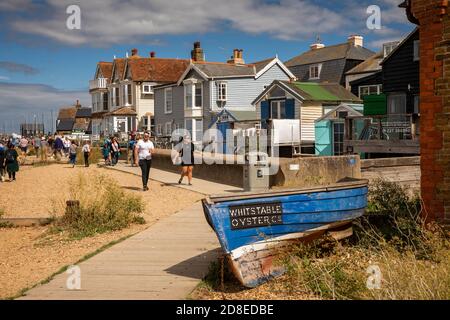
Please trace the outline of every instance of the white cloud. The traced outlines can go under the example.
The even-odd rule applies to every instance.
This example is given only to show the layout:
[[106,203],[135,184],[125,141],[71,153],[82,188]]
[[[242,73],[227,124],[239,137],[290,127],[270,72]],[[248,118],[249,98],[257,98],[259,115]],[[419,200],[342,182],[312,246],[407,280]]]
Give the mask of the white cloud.
[[0,83],[0,95],[3,99],[0,99],[0,128],[7,127],[9,131],[13,129],[17,132],[20,122],[29,121],[36,115],[39,121],[40,121],[43,114],[46,126],[46,130],[51,130],[51,111],[56,119],[58,109],[63,106],[73,105],[78,98],[83,106],[90,106],[90,98],[87,90],[81,91],[68,91],[60,90],[50,86],[39,84]]
[[0,80],[2,81],[6,81],[10,80],[10,78],[6,76],[1,76],[0,74]]
[[277,3],[268,3],[262,0],[236,0],[232,1],[214,0],[151,0],[134,0],[126,1],[116,0],[94,1],[79,1],[81,12],[81,30],[67,30],[66,25],[66,7],[75,1],[67,0],[60,1],[48,0],[49,7],[43,17],[31,19],[17,18],[11,22],[12,28],[17,31],[28,34],[44,36],[70,45],[93,44],[114,44],[138,38],[167,34],[203,33],[220,30],[228,26],[247,33],[255,34],[266,33],[281,39],[311,38],[318,33],[332,32],[344,27],[348,22],[340,14],[315,3],[311,0],[281,0]]

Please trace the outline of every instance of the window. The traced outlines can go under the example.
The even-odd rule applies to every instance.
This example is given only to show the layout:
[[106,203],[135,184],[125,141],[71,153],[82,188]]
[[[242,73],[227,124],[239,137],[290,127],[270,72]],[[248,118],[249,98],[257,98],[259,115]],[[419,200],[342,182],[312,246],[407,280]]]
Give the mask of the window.
[[162,125],[160,124],[159,123],[156,127],[156,133],[159,137],[160,136],[162,135]]
[[115,102],[115,106],[120,106],[120,91],[119,87],[115,87],[115,96],[114,98]]
[[128,105],[132,105],[132,85],[127,83],[126,88],[127,96],[126,94],[127,99],[127,103]]
[[286,117],[285,105],[285,101],[283,100],[281,101],[271,101],[271,108],[270,112],[271,116],[271,119],[285,119]]
[[217,96],[217,101],[226,101],[227,99],[227,83],[225,82],[219,82],[217,85],[217,91],[218,89]]
[[167,88],[164,90],[165,98],[165,113],[172,113],[172,88]]
[[369,85],[365,86],[359,86],[359,98],[362,98],[363,96],[370,95],[377,95],[381,94],[382,89],[382,85]]
[[419,61],[420,59],[420,40],[415,40],[414,43],[414,47],[413,60],[415,61]]
[[338,122],[334,122],[333,125],[333,152],[335,156],[342,155],[343,155],[344,151],[344,123]]
[[193,86],[192,84],[189,84],[185,85],[185,107],[188,108],[192,108],[192,94]]
[[143,83],[142,86],[142,93],[145,94],[153,94],[153,89],[152,85],[147,83]]
[[198,83],[196,84],[195,85],[195,107],[202,107],[202,83]]
[[172,124],[171,122],[167,122],[165,125],[165,134],[166,136],[170,136],[172,133]]
[[148,117],[144,117],[143,120],[144,125],[147,129],[148,123]]
[[108,92],[104,92],[103,95],[103,111],[108,111]]
[[320,74],[322,65],[320,64],[316,64],[318,65],[314,65],[310,66],[309,71],[309,78],[312,79],[318,79],[320,78]]
[[193,141],[202,141],[203,131],[203,123],[202,119],[196,119],[195,122],[195,135]]
[[186,119],[185,122],[185,129],[191,133],[191,138],[193,142],[197,142],[202,141],[203,131],[203,120],[201,119]]
[[388,96],[388,102],[387,100],[388,108],[388,113],[391,114],[405,114],[406,112],[406,94],[392,94]]
[[396,47],[398,44],[398,42],[391,42],[383,44],[383,56],[384,58],[388,56]]

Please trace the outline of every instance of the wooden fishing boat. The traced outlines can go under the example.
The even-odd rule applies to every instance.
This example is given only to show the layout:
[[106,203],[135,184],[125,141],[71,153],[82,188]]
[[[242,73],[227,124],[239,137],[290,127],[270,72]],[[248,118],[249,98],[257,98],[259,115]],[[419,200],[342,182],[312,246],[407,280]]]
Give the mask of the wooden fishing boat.
[[368,181],[364,180],[353,179],[322,187],[305,189],[275,190],[258,193],[241,193],[237,195],[211,196],[203,200],[203,207],[206,219],[216,233],[222,248],[229,258],[233,272],[241,283],[248,287],[255,287],[274,277],[281,275],[286,270],[276,259],[280,249],[291,244],[295,241],[312,239],[321,236],[325,233],[329,233],[337,239],[352,235],[351,221],[363,215],[367,205]]

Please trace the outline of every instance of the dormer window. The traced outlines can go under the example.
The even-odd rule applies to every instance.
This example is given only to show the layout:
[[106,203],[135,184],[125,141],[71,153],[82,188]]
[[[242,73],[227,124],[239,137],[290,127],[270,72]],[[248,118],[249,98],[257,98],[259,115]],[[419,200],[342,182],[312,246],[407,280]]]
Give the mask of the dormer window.
[[398,42],[391,42],[383,44],[383,57],[385,58],[395,49],[398,44]]
[[320,64],[314,64],[316,65],[311,65],[309,68],[309,79],[312,80],[316,79],[320,79],[321,67],[323,66]]
[[149,83],[143,83],[142,86],[142,93],[145,94],[153,94],[153,86]]

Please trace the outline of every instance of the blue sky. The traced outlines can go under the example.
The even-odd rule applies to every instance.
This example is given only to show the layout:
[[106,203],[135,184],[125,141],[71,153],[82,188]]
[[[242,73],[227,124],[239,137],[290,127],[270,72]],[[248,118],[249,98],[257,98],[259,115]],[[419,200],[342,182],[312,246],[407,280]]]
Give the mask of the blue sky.
[[[407,20],[403,10],[397,7],[401,0],[343,0],[339,1],[299,0],[171,0],[106,0],[102,1],[28,0],[1,0],[0,10],[0,132],[6,126],[7,130],[17,129],[19,122],[32,119],[36,113],[39,119],[44,115],[45,122],[50,122],[50,110],[56,111],[60,106],[73,104],[77,98],[85,105],[89,105],[88,82],[93,76],[98,61],[111,61],[114,55],[122,57],[133,48],[138,48],[140,56],[147,56],[151,50],[159,57],[188,58],[194,41],[201,41],[207,61],[225,61],[232,53],[233,48],[244,49],[244,58],[247,63],[278,55],[281,60],[285,61],[307,50],[319,34],[325,46],[345,42],[349,34],[360,34],[364,36],[364,45],[375,51],[381,49],[381,43],[401,39],[414,28]],[[67,15],[66,8],[74,3],[81,8],[81,30],[69,30],[66,26]],[[369,30],[366,26],[368,5],[378,5],[381,9],[382,30]]]

